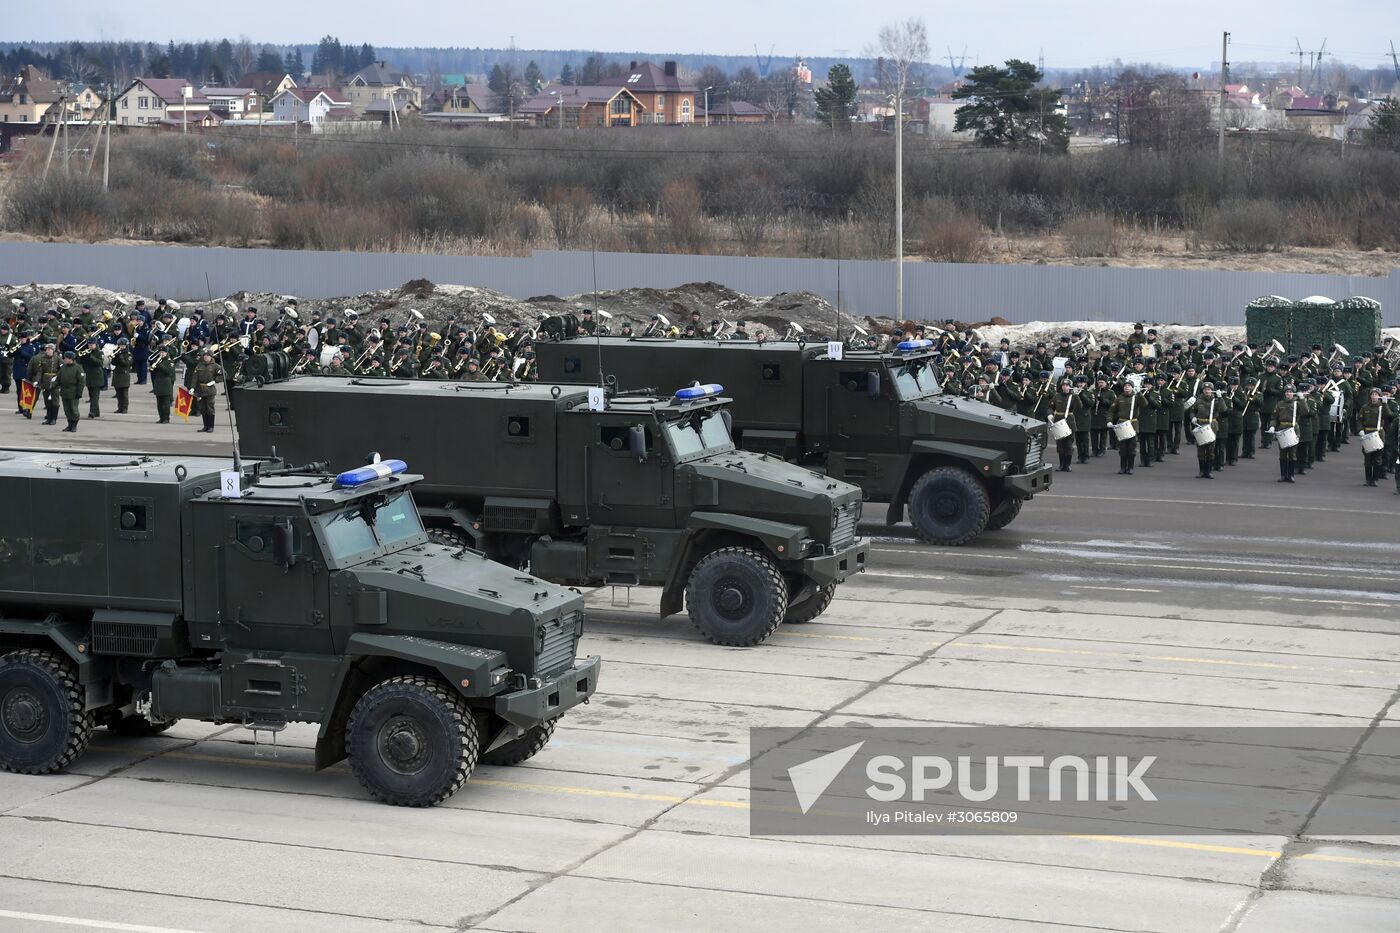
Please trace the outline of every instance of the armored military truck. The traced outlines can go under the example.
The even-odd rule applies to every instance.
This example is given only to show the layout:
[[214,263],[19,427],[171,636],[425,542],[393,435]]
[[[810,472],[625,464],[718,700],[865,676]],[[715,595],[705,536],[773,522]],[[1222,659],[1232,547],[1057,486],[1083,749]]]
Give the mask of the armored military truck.
[[589,699],[596,687],[600,659],[575,660],[584,615],[581,596],[463,550],[429,542],[410,493],[421,478],[393,459],[333,476],[263,461],[240,467],[227,459],[0,450],[0,721],[0,768],[33,775],[61,770],[79,758],[98,724],[120,735],[155,735],[182,718],[245,725],[264,741],[292,722],[320,723],[314,763],[321,770],[344,758],[371,796],[394,805],[429,807],[461,788],[478,762],[514,765],[542,749],[563,712]]
[[777,456],[859,486],[868,501],[887,503],[885,521],[892,525],[908,516],[919,537],[932,544],[959,545],[1013,522],[1025,501],[1050,488],[1053,468],[1042,463],[1048,433],[1044,423],[941,391],[929,341],[908,341],[892,352],[846,348],[832,356],[825,344],[606,337],[545,341],[536,346],[540,380],[598,382],[600,361],[605,378],[624,390],[694,378],[712,378],[726,385],[733,396],[734,439],[743,449]]
[[780,622],[808,622],[826,609],[839,582],[864,568],[868,545],[855,537],[862,504],[859,489],[773,457],[736,450],[730,439],[726,406],[717,386],[686,387],[672,397],[608,394],[578,386],[476,382],[461,383],[336,377],[300,377],[233,391],[239,436],[244,449],[298,460],[321,453],[340,469],[362,463],[370,450],[401,451],[427,478],[414,489],[419,506],[443,538],[471,546],[551,581],[581,585],[662,585],[661,617],[688,609],[691,620],[706,639],[721,645],[748,646],[763,642]]

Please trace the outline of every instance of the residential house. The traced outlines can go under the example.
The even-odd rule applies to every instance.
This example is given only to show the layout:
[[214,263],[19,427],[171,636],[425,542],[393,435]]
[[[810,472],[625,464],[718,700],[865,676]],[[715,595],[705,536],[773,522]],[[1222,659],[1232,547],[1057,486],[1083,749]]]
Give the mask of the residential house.
[[23,66],[17,74],[9,77],[0,86],[0,122],[13,123],[36,123],[56,117],[57,107],[51,115],[50,110],[63,96],[64,89],[61,83],[48,78],[43,71],[33,66]]
[[116,122],[121,125],[145,125],[165,123],[199,125],[217,122],[210,117],[210,101],[183,78],[135,78],[116,98],[115,106]]
[[702,105],[696,116],[697,122],[710,125],[727,124],[751,124],[768,122],[769,116],[762,108],[744,101],[730,101],[720,102],[712,101],[707,117]]
[[388,126],[400,124],[406,119],[411,119],[421,113],[421,109],[410,100],[386,99],[372,102],[367,106],[359,110],[360,115],[367,120],[376,120]]
[[83,122],[88,122],[102,119],[102,96],[95,88],[85,85],[71,85],[68,90],[68,97],[65,103],[68,113],[66,119],[70,121]]
[[1350,141],[1362,141],[1367,138],[1371,130],[1371,119],[1378,109],[1375,102],[1358,102],[1348,108],[1344,130],[1345,138]]
[[1300,106],[1301,99],[1294,101],[1294,105],[1283,112],[1286,120],[1288,130],[1323,139],[1343,139],[1347,129],[1348,120],[1347,113],[1343,110],[1320,107],[1308,107]]
[[640,97],[625,86],[555,86],[553,90],[533,96],[523,103],[517,111],[520,116],[541,127],[554,127],[563,126],[569,128],[636,126],[652,121]]
[[290,74],[273,71],[251,71],[238,79],[238,86],[251,88],[258,97],[258,110],[271,109],[269,105],[273,98],[290,88],[297,87],[297,79]]
[[680,79],[676,61],[665,61],[660,69],[649,62],[632,61],[624,75],[605,83],[624,86],[644,107],[644,123],[693,124],[698,109],[697,102],[700,91],[696,86]]
[[441,90],[429,96],[429,108],[440,112],[451,113],[497,113],[495,96],[487,84],[454,84],[445,86]]
[[206,86],[199,90],[210,102],[210,109],[224,118],[242,119],[246,116],[260,114],[261,106],[258,92],[250,87],[238,87],[234,88]]
[[378,61],[356,73],[343,86],[343,95],[357,111],[364,112],[375,102],[393,99],[401,103],[410,102],[421,111],[423,103],[423,88],[417,84],[412,75],[392,70],[384,61]]
[[1262,105],[1258,92],[1251,90],[1246,84],[1225,84],[1227,103],[1236,107],[1250,109],[1260,109]]
[[910,109],[910,119],[926,128],[929,136],[946,136],[953,133],[956,122],[956,112],[965,102],[945,95],[917,97]]
[[356,119],[358,115],[347,99],[329,88],[290,88],[279,93],[271,99],[270,104],[274,119],[280,122],[304,123],[314,126],[331,121]]

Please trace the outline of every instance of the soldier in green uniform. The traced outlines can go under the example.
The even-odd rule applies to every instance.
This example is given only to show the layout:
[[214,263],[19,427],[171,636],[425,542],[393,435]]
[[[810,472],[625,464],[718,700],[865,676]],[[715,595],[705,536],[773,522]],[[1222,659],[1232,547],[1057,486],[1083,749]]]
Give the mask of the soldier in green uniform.
[[1265,363],[1260,392],[1261,400],[1259,408],[1260,426],[1260,449],[1266,449],[1270,446],[1271,430],[1273,413],[1284,398],[1284,380],[1277,370],[1277,361],[1270,357]]
[[465,371],[461,377],[461,381],[470,382],[486,381],[484,377],[480,372],[478,360],[474,357],[468,359]]
[[1095,387],[1091,390],[1090,411],[1092,453],[1094,457],[1102,457],[1107,449],[1109,432],[1108,427],[1117,397],[1110,387],[1106,374],[1100,372],[1095,381]]
[[[1296,395],[1295,387],[1291,384],[1286,384],[1283,389],[1284,397],[1273,411],[1271,421],[1277,434],[1291,428],[1296,432],[1303,405]],[[1280,473],[1279,482],[1293,483],[1296,469],[1296,453],[1300,444],[1296,442],[1286,447],[1279,443]]]
[[1089,406],[1094,391],[1088,387],[1088,379],[1084,374],[1074,376],[1073,394],[1080,403],[1080,412],[1074,420],[1074,438],[1079,464],[1088,464],[1090,452],[1090,433],[1092,420],[1089,413]]
[[1069,382],[1063,382],[1060,389],[1049,408],[1046,419],[1051,426],[1064,422],[1069,427],[1069,433],[1056,441],[1060,472],[1071,472],[1070,465],[1074,455],[1074,429],[1076,425],[1077,416],[1082,412],[1082,404]]
[[111,383],[116,397],[118,414],[124,414],[128,412],[129,402],[129,390],[133,365],[133,361],[128,338],[122,337],[117,340],[118,351],[112,357],[112,372]]
[[88,418],[93,419],[100,418],[100,395],[103,385],[103,355],[97,334],[94,332],[90,339],[84,352],[78,360],[83,372],[89,401]]
[[1256,435],[1260,428],[1261,416],[1260,411],[1261,399],[1259,394],[1262,383],[1258,375],[1249,377],[1249,384],[1243,395],[1241,450],[1240,459],[1254,459],[1255,441]]
[[1163,397],[1164,401],[1169,400],[1169,428],[1167,446],[1167,452],[1173,455],[1179,455],[1185,417],[1185,395],[1182,390],[1185,380],[1185,376],[1180,367],[1173,364],[1168,370],[1168,379]]
[[29,367],[30,381],[34,382],[38,391],[43,396],[46,412],[44,424],[51,425],[56,424],[59,407],[57,379],[60,362],[55,345],[51,342],[45,344],[43,352],[32,360]]
[[[1138,449],[1141,467],[1148,468],[1152,466],[1155,454],[1154,447],[1156,436],[1160,397],[1156,395],[1151,379],[1144,378],[1137,393],[1138,421]],[[1141,358],[1134,360],[1136,374],[1142,372],[1142,363]]]
[[1315,447],[1316,429],[1316,397],[1314,392],[1315,386],[1310,380],[1305,380],[1299,388],[1297,393],[1300,403],[1298,431],[1299,431],[1299,448],[1296,455],[1297,466],[1295,475],[1305,475],[1313,464],[1312,458]]
[[177,374],[175,365],[166,349],[162,348],[154,354],[151,369],[151,382],[157,408],[159,424],[169,424]]
[[[1200,386],[1200,395],[1190,413],[1190,423],[1193,431],[1203,428],[1208,428],[1218,436],[1220,429],[1219,419],[1224,408],[1221,399],[1215,396],[1213,384],[1207,380]],[[1204,443],[1198,436],[1196,445],[1199,465],[1198,478],[1213,478],[1212,470],[1216,462],[1217,439]]]
[[[1125,381],[1120,387],[1110,416],[1112,424],[1130,423],[1136,430],[1140,423],[1140,402],[1135,393],[1134,384],[1130,381]],[[1119,475],[1133,475],[1137,438],[1124,439],[1118,440],[1117,448],[1120,459]]]
[[[1358,425],[1363,435],[1374,432],[1384,438],[1385,427],[1384,423],[1385,409],[1381,399],[1381,390],[1377,387],[1371,387],[1369,391],[1369,401],[1359,410]],[[1375,486],[1385,475],[1384,460],[1386,452],[1383,447],[1371,452],[1363,452],[1363,462],[1366,486]]]
[[200,433],[212,433],[215,429],[215,400],[218,392],[217,384],[224,381],[224,369],[214,361],[212,351],[207,347],[201,356],[201,361],[194,371],[195,382],[194,391],[196,407],[203,420],[203,426]]
[[1157,373],[1153,380],[1154,385],[1153,392],[1158,404],[1157,428],[1153,444],[1154,462],[1162,462],[1169,448],[1170,430],[1170,418],[1174,400],[1174,394],[1168,387],[1168,380],[1165,373]]
[[1225,444],[1224,449],[1225,465],[1230,466],[1236,465],[1239,457],[1241,438],[1244,431],[1244,419],[1245,395],[1240,386],[1239,376],[1231,376],[1229,380],[1229,388],[1222,398],[1225,408],[1219,415],[1224,434]]
[[75,434],[79,421],[78,404],[82,397],[85,381],[83,368],[77,363],[75,351],[69,350],[64,352],[63,363],[60,365],[56,379],[67,425],[63,431]]

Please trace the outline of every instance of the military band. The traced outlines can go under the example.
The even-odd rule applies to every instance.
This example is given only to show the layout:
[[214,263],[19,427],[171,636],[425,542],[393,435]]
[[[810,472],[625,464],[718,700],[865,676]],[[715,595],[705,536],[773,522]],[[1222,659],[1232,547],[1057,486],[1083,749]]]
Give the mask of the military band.
[[[1054,433],[1061,472],[1116,450],[1123,476],[1160,463],[1194,444],[1201,478],[1255,457],[1256,449],[1279,448],[1279,482],[1289,483],[1347,445],[1362,445],[1364,483],[1373,486],[1397,470],[1399,342],[1391,341],[1355,356],[1313,345],[1308,352],[1289,356],[1281,346],[1221,345],[1209,335],[1164,345],[1155,329],[1138,324],[1121,343],[1101,343],[1080,331],[1019,348],[1004,338],[996,348],[948,322],[942,327],[871,336],[858,327],[849,336],[863,347],[906,339],[931,339],[944,390],[1046,422]],[[274,311],[227,301],[204,309],[162,299],[150,310],[145,300],[115,299],[103,310],[57,298],[40,310],[16,298],[0,321],[0,395],[27,382],[35,387],[48,424],[56,424],[61,409],[70,432],[78,430],[80,402],[86,392],[88,419],[101,418],[101,394],[112,389],[118,414],[129,414],[131,385],[151,385],[159,423],[169,423],[179,384],[189,391],[205,432],[213,431],[217,396],[237,381],[285,375],[340,375],[469,382],[530,381],[537,378],[534,345],[541,338],[540,323],[499,323],[487,312],[434,329],[415,309],[394,309],[370,327],[352,307],[323,317],[289,297]],[[686,339],[773,340],[761,327],[717,318],[706,323],[698,310],[682,325],[657,312],[641,328],[607,313],[583,308],[578,317],[560,316],[572,333],[551,332],[553,338],[616,333]],[[280,351],[286,367],[275,370],[264,361]],[[791,325],[785,339],[807,339],[798,326]],[[21,400],[17,413],[33,417]]]

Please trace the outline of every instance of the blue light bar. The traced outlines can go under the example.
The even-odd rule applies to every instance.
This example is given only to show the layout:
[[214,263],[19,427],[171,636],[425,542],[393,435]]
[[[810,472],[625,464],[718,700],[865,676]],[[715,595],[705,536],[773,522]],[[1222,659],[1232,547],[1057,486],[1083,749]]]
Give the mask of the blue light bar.
[[341,488],[351,488],[373,482],[391,475],[407,472],[407,465],[403,460],[392,459],[378,462],[340,473],[335,477],[334,486]]
[[908,340],[900,342],[897,346],[897,350],[907,352],[931,348],[933,345],[933,341],[929,339],[923,339],[919,340]]
[[676,400],[687,401],[719,395],[723,390],[723,386],[719,384],[705,384],[692,386],[678,390],[675,394]]

